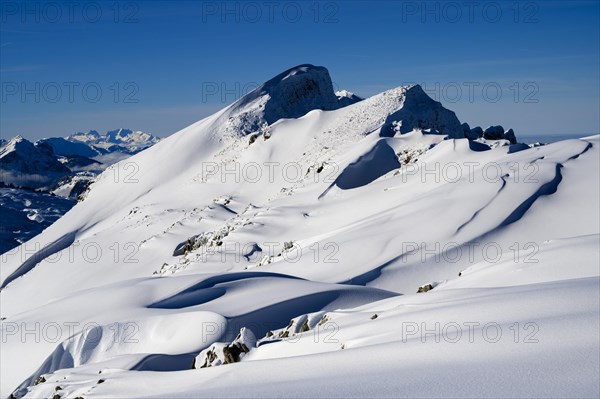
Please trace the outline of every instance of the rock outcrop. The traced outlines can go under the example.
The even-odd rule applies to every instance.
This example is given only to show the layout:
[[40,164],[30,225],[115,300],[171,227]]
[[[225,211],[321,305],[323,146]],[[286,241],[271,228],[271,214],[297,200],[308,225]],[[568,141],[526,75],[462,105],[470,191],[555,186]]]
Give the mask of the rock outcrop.
[[257,340],[254,334],[250,329],[243,327],[233,342],[229,343],[216,343],[201,352],[194,360],[193,368],[197,369],[202,368],[211,367],[239,362],[244,356],[246,354],[256,347]]

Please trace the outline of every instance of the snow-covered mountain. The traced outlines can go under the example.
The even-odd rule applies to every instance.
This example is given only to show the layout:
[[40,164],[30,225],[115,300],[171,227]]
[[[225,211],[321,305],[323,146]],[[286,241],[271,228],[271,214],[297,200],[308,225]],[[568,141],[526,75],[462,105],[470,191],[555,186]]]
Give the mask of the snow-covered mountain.
[[99,154],[104,154],[114,152],[120,152],[128,154],[134,154],[157,143],[160,139],[148,133],[140,131],[134,131],[127,129],[119,129],[110,131],[103,135],[94,130],[84,133],[79,132],[65,138],[66,141],[77,144],[84,144],[91,148]]
[[118,129],[102,135],[93,130],[88,133],[77,133],[66,138],[60,137],[45,138],[32,143],[19,135],[8,141],[3,140],[0,144],[0,170],[2,174],[1,183],[30,188],[50,188],[60,179],[77,172],[83,171],[100,172],[113,163],[127,158],[157,143],[160,139],[147,133],[125,129]]
[[89,170],[96,172],[102,171],[111,164],[117,161],[122,160],[157,143],[160,139],[147,133],[125,129],[118,129],[101,135],[95,131],[87,133],[77,133],[66,138],[58,137],[46,138],[33,143],[20,136],[15,137],[8,141],[0,142],[0,171],[2,175],[0,182],[30,188],[47,188],[55,183],[59,179],[74,172]]
[[[4,254],[0,271],[2,314],[1,394],[17,397],[361,397],[447,397],[598,396],[599,351],[600,135],[541,146],[518,144],[513,132],[500,127],[470,128],[416,85],[398,87],[365,99],[335,94],[326,68],[302,65],[282,73],[223,110],[176,133],[144,151],[107,168],[89,187],[82,202],[32,240]],[[42,339],[23,333],[38,328]]]
[[53,149],[53,153],[58,156],[76,156],[92,158],[101,154],[101,153],[90,145],[75,141],[70,141],[62,137],[55,137],[51,138],[47,138],[39,140],[38,143],[47,143]]
[[[62,137],[45,138],[33,143],[19,136],[7,141],[0,142],[0,185],[2,192],[0,196],[0,218],[4,221],[0,235],[0,252],[4,252],[35,236],[70,209],[78,198],[87,188],[97,175],[113,163],[128,158],[132,153],[136,153],[156,143],[159,139],[149,134],[122,129],[99,136],[95,144],[87,144],[74,139],[70,140]],[[101,145],[110,140],[121,144]]]
[[0,181],[5,184],[9,184],[36,188],[48,186],[58,179],[69,174],[70,170],[58,161],[54,155],[51,147],[43,143],[34,144],[20,136],[16,136],[0,147]]

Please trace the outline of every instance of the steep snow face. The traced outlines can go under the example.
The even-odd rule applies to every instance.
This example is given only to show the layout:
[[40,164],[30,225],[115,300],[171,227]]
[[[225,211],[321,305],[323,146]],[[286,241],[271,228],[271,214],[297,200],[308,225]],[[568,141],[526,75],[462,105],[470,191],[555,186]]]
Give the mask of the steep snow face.
[[[600,136],[536,147],[512,145],[508,139],[452,139],[467,131],[450,111],[425,96],[417,85],[396,88],[338,109],[313,109],[298,117],[289,116],[301,107],[297,100],[254,94],[106,170],[90,187],[85,200],[37,237],[4,255],[0,271],[2,312],[2,395],[47,397],[60,385],[61,397],[146,397],[151,396],[214,397],[226,392],[245,397],[288,396],[395,397],[400,391],[408,396],[496,396],[598,395],[598,271]],[[19,329],[33,330],[37,323],[63,325],[60,341],[22,339]],[[265,126],[264,105],[274,99],[286,103],[278,108],[288,115]],[[277,76],[275,82],[312,77],[311,68]],[[489,342],[488,323],[502,330],[503,341]],[[521,342],[532,327],[539,327],[536,345]],[[113,338],[128,321],[138,333]],[[423,342],[418,331],[435,329],[436,320],[444,324]],[[462,339],[444,335],[446,324],[460,331]],[[84,329],[91,324],[102,336],[94,342]],[[404,327],[418,327],[407,340]],[[479,341],[469,341],[473,325]],[[586,365],[574,371],[572,364]]]
[[35,145],[29,141],[20,136],[16,136],[0,148],[0,181],[6,184],[10,184],[32,188],[37,188],[49,186],[58,179],[70,173],[69,169],[56,160],[51,147],[46,144]]

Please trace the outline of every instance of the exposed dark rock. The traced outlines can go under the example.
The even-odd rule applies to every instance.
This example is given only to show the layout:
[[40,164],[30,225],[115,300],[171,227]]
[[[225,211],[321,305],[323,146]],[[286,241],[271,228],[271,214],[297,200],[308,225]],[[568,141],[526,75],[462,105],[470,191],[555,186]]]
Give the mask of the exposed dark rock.
[[300,333],[301,332],[305,332],[310,330],[309,324],[308,323],[308,319],[306,319],[302,325]]
[[466,137],[469,138],[471,140],[475,140],[479,138],[483,137],[484,133],[483,129],[480,127],[478,126],[471,129],[469,135]]
[[230,345],[223,348],[224,360],[223,364],[229,364],[239,362],[240,358],[240,354],[249,352],[249,348],[243,343],[235,343]]
[[420,286],[417,292],[418,293],[428,292],[429,291],[433,289],[435,287],[431,284],[425,284],[427,285]]
[[[80,203],[79,198],[80,197],[89,190],[90,186],[93,182],[92,180],[78,180],[80,181],[76,181],[74,185],[69,194],[70,199],[71,198],[77,198]],[[84,198],[83,196],[82,201]]]
[[491,126],[487,128],[484,132],[483,137],[488,140],[498,140],[503,139],[504,135],[504,128],[500,125],[496,125],[498,126]]
[[467,139],[470,133],[471,129],[468,123],[462,123],[461,125],[464,135]]
[[320,326],[328,322],[329,320],[327,316],[328,315],[324,315],[320,321],[319,320],[318,326]]
[[509,141],[512,144],[516,144],[517,142],[517,140],[514,132],[513,129],[510,129],[504,133],[503,136],[504,139]]
[[205,361],[202,366],[199,367],[201,368],[205,368],[210,366],[215,359],[216,361],[217,356],[215,352],[215,351],[211,351],[213,350],[207,352]]
[[[226,343],[218,343],[214,344],[207,350],[202,351],[195,359],[193,364],[193,368],[204,368],[239,362],[241,359],[243,354],[250,352],[251,349],[256,347],[256,338],[251,330],[243,327],[234,341],[228,344]],[[198,367],[201,362],[203,364]]]
[[193,249],[193,244],[194,244],[191,239],[189,239],[179,244],[175,249],[173,253],[173,256],[178,256],[185,255],[185,254]]

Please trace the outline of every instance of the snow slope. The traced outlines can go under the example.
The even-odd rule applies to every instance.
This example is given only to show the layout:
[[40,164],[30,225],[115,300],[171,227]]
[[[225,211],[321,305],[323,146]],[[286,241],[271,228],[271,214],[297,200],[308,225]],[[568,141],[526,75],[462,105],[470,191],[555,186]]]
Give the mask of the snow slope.
[[[339,103],[326,68],[304,65],[285,71],[225,109],[178,132],[150,148],[107,169],[91,186],[86,199],[31,241],[3,255],[0,272],[2,329],[1,394],[22,397],[231,397],[598,397],[599,361],[599,136],[533,147],[504,140],[467,139],[456,115],[428,97],[419,86],[399,87],[351,104]],[[25,333],[39,327],[41,340]],[[38,242],[41,250],[28,250]]]

